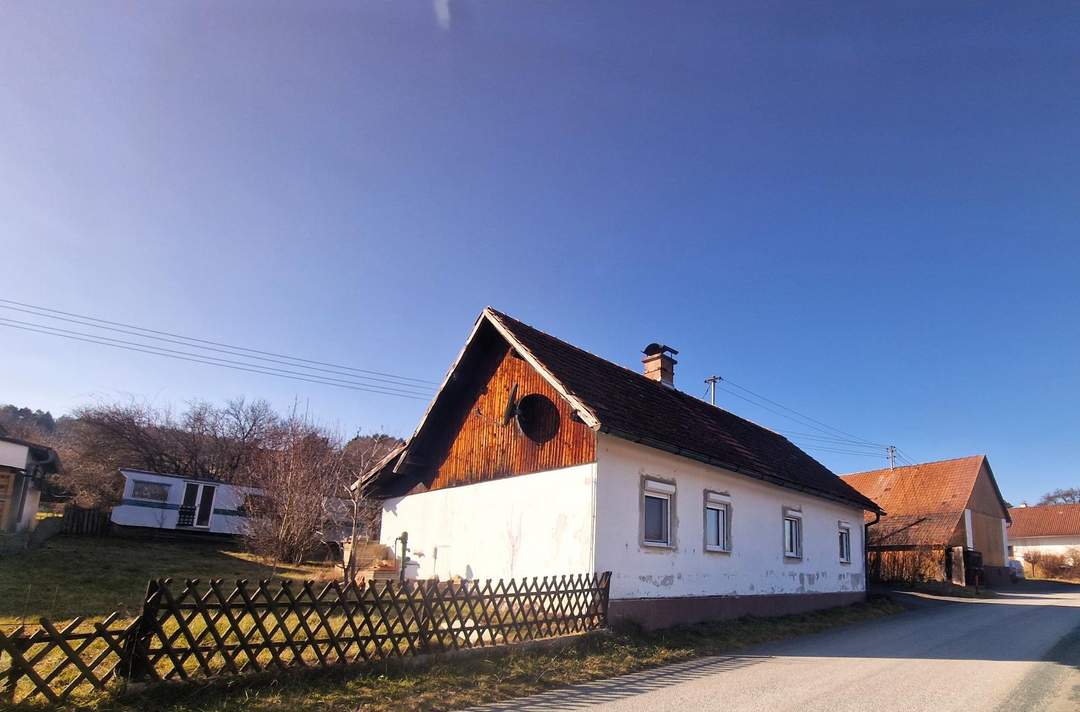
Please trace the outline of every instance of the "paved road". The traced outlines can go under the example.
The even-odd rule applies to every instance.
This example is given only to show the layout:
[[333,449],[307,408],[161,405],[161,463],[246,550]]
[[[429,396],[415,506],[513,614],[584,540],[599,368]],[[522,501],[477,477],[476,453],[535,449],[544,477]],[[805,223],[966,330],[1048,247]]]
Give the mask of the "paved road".
[[477,709],[528,712],[575,710],[634,712],[717,710],[776,712],[956,711],[990,710],[1068,712],[1080,711],[1080,586],[1027,583],[991,599],[938,599],[910,597],[914,610],[893,617],[837,631],[764,646],[736,656],[701,659],[609,680],[600,681]]

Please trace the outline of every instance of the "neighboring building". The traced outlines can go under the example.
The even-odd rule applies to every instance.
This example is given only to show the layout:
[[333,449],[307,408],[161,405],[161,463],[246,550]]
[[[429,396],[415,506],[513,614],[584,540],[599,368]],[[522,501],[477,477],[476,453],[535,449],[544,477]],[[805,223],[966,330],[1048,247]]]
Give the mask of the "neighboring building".
[[1007,555],[1009,513],[985,455],[844,475],[842,479],[879,504],[888,514],[869,527],[871,577],[887,580],[951,580],[958,584],[969,583],[971,569],[981,564],[990,583],[1008,580]]
[[247,497],[260,495],[260,490],[226,484],[219,480],[122,468],[120,472],[124,479],[122,502],[113,508],[110,521],[120,526],[232,535],[242,533],[245,521],[244,502]]
[[1045,554],[1073,556],[1074,552],[1069,550],[1080,550],[1080,504],[1061,504],[1020,507],[1016,507],[1009,510],[1012,521],[1009,531],[1009,552],[1012,557],[1023,560],[1027,553],[1033,551]]
[[47,476],[59,470],[59,459],[55,451],[49,447],[5,436],[0,436],[0,532],[16,533],[32,529],[35,523],[42,489]]
[[421,577],[495,579],[611,571],[611,618],[633,618],[650,627],[745,614],[779,614],[850,603],[865,598],[862,513],[879,508],[784,437],[674,388],[675,350],[654,343],[645,349],[644,375],[613,364],[489,308],[484,310],[411,439],[359,482],[383,501],[381,542],[391,547],[404,531]]

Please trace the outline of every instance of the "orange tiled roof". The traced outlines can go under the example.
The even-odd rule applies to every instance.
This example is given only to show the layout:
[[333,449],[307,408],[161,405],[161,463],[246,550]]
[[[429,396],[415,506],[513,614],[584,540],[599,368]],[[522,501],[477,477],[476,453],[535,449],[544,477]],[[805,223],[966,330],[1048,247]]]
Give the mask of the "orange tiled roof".
[[1008,531],[1009,539],[1017,538],[1047,536],[1080,536],[1080,504],[1061,504],[1024,507],[1009,508],[1012,524]]
[[980,455],[970,457],[842,475],[843,480],[877,503],[890,515],[921,514],[936,512],[962,511],[966,506],[985,457]]
[[985,460],[984,454],[956,459],[842,475],[843,480],[874,501],[886,512],[879,524],[870,529],[871,545],[947,545],[971,496],[977,478]]
[[895,546],[948,545],[963,514],[961,510],[951,512],[929,513],[918,515],[884,515],[876,525],[869,527],[869,546]]

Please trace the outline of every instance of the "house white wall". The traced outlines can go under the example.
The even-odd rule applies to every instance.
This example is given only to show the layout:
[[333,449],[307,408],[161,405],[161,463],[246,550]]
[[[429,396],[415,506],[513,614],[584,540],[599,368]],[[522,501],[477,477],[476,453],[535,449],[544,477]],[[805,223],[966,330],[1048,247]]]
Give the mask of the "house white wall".
[[436,576],[444,580],[456,575],[468,579],[493,579],[587,573],[594,571],[592,551],[596,465],[588,464],[421,493],[385,500],[382,512],[381,543],[392,548],[402,532],[408,532],[410,557],[418,563],[420,578]]
[[[125,480],[122,502],[112,509],[111,521],[117,525],[168,529],[175,529],[187,482],[202,482],[178,477],[145,472],[121,470]],[[208,483],[216,486],[209,528],[203,531],[222,534],[241,534],[246,520],[239,512],[244,497],[251,489],[218,483]],[[152,482],[168,486],[167,500],[163,501],[136,498],[132,492],[136,481]]]
[[[611,599],[702,596],[864,592],[863,510],[756,481],[750,478],[610,436],[600,434],[597,445],[596,571],[612,570]],[[639,541],[641,479],[643,475],[676,482],[673,524],[674,548],[665,549],[643,546]],[[731,500],[731,553],[704,551],[704,490],[727,492]],[[803,522],[803,558],[785,559],[783,549],[783,507],[801,507]],[[841,520],[851,525],[851,563],[840,563],[837,525]]]
[[1035,551],[1043,554],[1060,555],[1067,555],[1070,549],[1080,549],[1080,536],[1060,536],[1058,537],[1040,537],[1008,538],[1008,544],[1012,549],[1012,558],[1023,559],[1028,552]]

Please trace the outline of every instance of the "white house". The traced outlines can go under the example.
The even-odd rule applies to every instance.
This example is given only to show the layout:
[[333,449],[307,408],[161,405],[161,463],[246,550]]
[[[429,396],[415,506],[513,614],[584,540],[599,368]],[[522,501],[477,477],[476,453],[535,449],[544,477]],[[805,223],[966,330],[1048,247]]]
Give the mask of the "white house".
[[769,615],[847,604],[865,598],[863,513],[880,508],[782,436],[674,388],[675,350],[655,343],[645,349],[644,374],[625,369],[488,308],[482,314],[411,439],[361,480],[361,486],[383,500],[381,541],[390,547],[404,531],[421,577],[488,579],[612,571],[610,617],[635,619],[649,627],[746,614]]
[[0,435],[0,531],[11,533],[33,529],[36,519],[42,487],[47,475],[57,472],[60,462],[55,451],[48,447],[19,439]]
[[1080,504],[1060,504],[1056,505],[1024,506],[1009,509],[1012,523],[1008,531],[1009,554],[1016,559],[1025,559],[1026,555],[1033,551],[1043,554],[1074,556],[1080,549]]
[[124,478],[122,502],[112,510],[111,521],[119,526],[177,530],[215,534],[238,534],[243,531],[245,516],[243,511],[245,498],[260,495],[259,490],[226,484],[216,480],[122,468],[120,472]]

